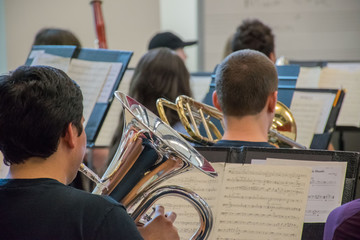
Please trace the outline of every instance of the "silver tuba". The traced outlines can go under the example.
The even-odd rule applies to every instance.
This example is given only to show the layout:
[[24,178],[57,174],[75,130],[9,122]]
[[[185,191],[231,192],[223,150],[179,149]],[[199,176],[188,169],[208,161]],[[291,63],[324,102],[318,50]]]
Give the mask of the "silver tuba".
[[186,200],[192,204],[198,213],[200,225],[197,231],[190,239],[207,239],[210,233],[213,223],[213,219],[211,210],[205,201],[195,193],[190,190],[177,186],[167,186],[155,188],[162,182],[176,175],[190,170],[196,168],[202,172],[212,177],[218,176],[209,162],[201,155],[184,139],[174,130],[153,113],[132,98],[120,92],[115,92],[116,98],[122,103],[125,121],[124,126],[123,135],[117,150],[110,164],[101,179],[82,163],[80,170],[83,173],[97,184],[92,193],[103,195],[110,195],[125,206],[130,215],[136,223],[143,221],[147,216],[145,214],[155,201],[165,196],[178,196]]

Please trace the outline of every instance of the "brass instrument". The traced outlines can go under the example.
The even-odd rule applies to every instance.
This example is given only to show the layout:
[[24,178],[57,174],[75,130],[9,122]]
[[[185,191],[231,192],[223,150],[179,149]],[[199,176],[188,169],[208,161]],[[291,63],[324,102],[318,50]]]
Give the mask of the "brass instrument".
[[[222,138],[220,131],[211,120],[212,117],[220,121],[222,128],[224,128],[223,119],[223,114],[216,108],[196,101],[188,96],[181,95],[176,99],[176,103],[173,103],[165,99],[161,98],[157,100],[157,107],[160,118],[167,122],[164,107],[168,107],[177,111],[181,122],[189,135],[187,137],[190,141],[206,145],[212,145]],[[269,142],[280,147],[289,147],[289,146],[297,148],[305,149],[306,147],[296,142],[296,123],[289,109],[282,103],[278,101],[275,110],[275,114],[271,128],[269,131]],[[199,125],[203,126],[206,132],[206,136],[201,136],[199,129]]]
[[195,193],[187,189],[177,186],[166,186],[155,189],[158,184],[171,177],[189,170],[195,168],[212,177],[218,176],[209,162],[201,155],[184,139],[158,117],[136,101],[130,97],[120,92],[115,92],[115,96],[123,105],[125,122],[122,138],[114,157],[101,179],[83,164],[81,166],[79,170],[96,183],[96,187],[93,191],[94,194],[109,195],[123,204],[136,223],[143,220],[145,214],[155,201],[165,196],[178,196],[186,200],[192,204],[198,212],[200,220],[200,225],[197,231],[192,237],[192,239],[205,239],[209,236],[213,222],[212,214],[211,210],[205,201]]

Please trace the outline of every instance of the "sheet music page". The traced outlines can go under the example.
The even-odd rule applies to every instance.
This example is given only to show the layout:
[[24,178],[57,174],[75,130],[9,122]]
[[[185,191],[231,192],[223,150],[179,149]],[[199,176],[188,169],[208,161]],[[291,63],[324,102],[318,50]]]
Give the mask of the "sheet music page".
[[113,93],[113,89],[116,82],[117,78],[120,73],[122,67],[122,63],[111,63],[111,67],[105,83],[98,99],[97,102],[102,103],[106,103],[108,102],[110,97]]
[[[31,51],[33,52],[29,55],[34,58],[33,63],[32,61],[31,66],[38,65],[45,65],[54,67],[60,69],[65,72],[67,72],[68,69],[70,64],[71,58],[68,58],[55,55],[51,54],[48,54],[43,51]],[[35,52],[37,53],[32,53]]]
[[328,120],[330,113],[332,109],[334,100],[335,100],[336,94],[332,93],[315,93],[317,94],[313,96],[318,100],[316,101],[322,104],[322,106],[316,129],[315,128],[315,133],[320,134],[324,133],[324,130]]
[[353,72],[360,71],[360,62],[342,62],[332,63],[331,62],[327,63],[327,65],[328,68],[344,70],[351,72]]
[[[204,199],[210,207],[212,211],[214,219],[213,225],[213,229],[210,236],[214,233],[216,227],[215,222],[216,217],[215,215],[218,203],[218,195],[222,180],[225,163],[211,163],[218,174],[218,177],[214,178],[210,177],[196,169],[193,169],[188,172],[173,177],[165,181],[162,185],[178,185],[192,190]],[[165,211],[173,211],[177,213],[177,218],[174,223],[175,227],[178,229],[181,240],[189,239],[197,231],[199,224],[199,219],[198,214],[193,207],[186,201],[178,197],[166,197],[161,199],[157,202],[165,207]],[[211,237],[208,239],[215,239]]]
[[6,166],[3,160],[3,155],[0,151],[0,178],[5,178],[7,175],[9,170],[9,166]]
[[[122,110],[122,107],[120,101],[116,98],[115,97],[111,104],[110,108],[102,125],[99,133],[96,139],[95,146],[110,146],[112,138],[117,127],[119,122],[119,118]],[[130,81],[133,74],[133,70],[126,70],[118,88],[118,91],[120,91],[128,95]]]
[[201,102],[205,97],[209,90],[209,88],[211,80],[211,76],[191,76],[190,81],[190,85],[194,99]]
[[78,59],[72,59],[67,74],[79,85],[81,89],[83,94],[84,116],[85,120],[84,125],[85,127],[91,115],[93,109],[100,94],[110,69],[112,63],[91,61],[87,61]]
[[300,72],[298,78],[296,82],[296,88],[318,88],[319,80],[320,80],[321,68],[319,67],[300,67]]
[[265,164],[272,165],[299,166],[306,166],[312,168],[312,173],[308,198],[305,214],[305,222],[309,223],[314,222],[326,222],[327,217],[333,209],[341,205],[342,195],[343,193],[347,162],[331,162],[291,160],[279,159],[274,159],[268,158]]
[[259,240],[264,239],[301,239],[306,204],[311,173],[311,169],[306,167],[276,166],[243,164],[226,164],[223,183],[217,213],[217,217],[215,225],[216,229],[213,239],[221,240],[224,239],[255,239]]
[[360,71],[350,71],[341,69],[331,68],[322,68],[319,85],[320,88],[328,88],[345,89],[346,91],[345,95],[338,119],[336,125],[341,126],[351,126],[360,127],[360,111],[356,111],[360,108],[360,89],[359,85],[360,79]]
[[320,120],[320,113],[323,109],[322,110],[323,105],[318,100],[314,93],[300,92],[296,91],[293,96],[290,108],[296,122],[297,132],[297,136],[296,141],[301,144],[307,147],[310,147],[314,134]]

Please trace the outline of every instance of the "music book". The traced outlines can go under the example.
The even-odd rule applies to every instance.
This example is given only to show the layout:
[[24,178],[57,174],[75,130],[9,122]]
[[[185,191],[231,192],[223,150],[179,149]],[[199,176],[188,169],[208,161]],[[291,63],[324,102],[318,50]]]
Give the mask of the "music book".
[[[209,177],[195,170],[176,176],[166,181],[163,185],[179,185],[191,189],[205,199],[210,206],[214,217],[213,228],[209,239],[300,239],[302,231],[312,170],[308,167],[279,166],[225,163],[211,163],[219,175],[216,179]],[[194,233],[198,225],[198,215],[191,205],[184,200],[176,197],[165,197],[158,202],[165,206],[165,211],[175,211],[178,217],[174,224],[178,229],[182,239],[188,239]]]
[[113,92],[118,89],[120,82],[131,58],[133,52],[101,49],[77,48],[74,46],[33,46],[26,62],[27,65],[49,65],[60,69],[67,73],[80,87],[83,94],[84,116],[85,120],[84,124],[87,137],[87,146],[93,147],[97,137],[114,97]]

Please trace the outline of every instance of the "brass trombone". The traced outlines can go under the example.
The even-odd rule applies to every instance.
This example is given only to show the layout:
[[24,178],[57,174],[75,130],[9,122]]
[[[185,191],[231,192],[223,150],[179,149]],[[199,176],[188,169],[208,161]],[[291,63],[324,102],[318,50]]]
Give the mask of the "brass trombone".
[[186,200],[192,204],[198,213],[200,222],[200,226],[191,239],[207,239],[210,233],[213,223],[213,219],[211,210],[205,201],[195,193],[190,190],[177,186],[166,186],[155,188],[163,181],[181,173],[188,171],[195,168],[212,177],[216,177],[217,174],[209,162],[200,154],[184,139],[158,117],[132,98],[120,92],[115,92],[115,96],[123,105],[125,122],[122,138],[114,157],[109,166],[102,177],[100,178],[83,164],[81,166],[79,170],[96,183],[96,187],[93,191],[94,194],[107,195],[111,196],[123,204],[136,223],[147,218],[145,214],[155,201],[166,196],[177,196]]
[[[178,112],[180,120],[187,132],[189,136],[182,134],[182,136],[191,142],[195,142],[204,145],[212,145],[222,138],[222,135],[220,131],[213,122],[213,118],[221,122],[221,128],[224,128],[223,115],[219,110],[214,107],[199,102],[185,95],[181,95],[176,99],[176,103],[173,103],[163,98],[157,99],[157,108],[160,118],[164,121],[168,123],[165,113],[164,107],[168,107]],[[280,147],[292,147],[306,149],[306,147],[296,142],[296,124],[293,116],[289,109],[282,103],[278,101],[275,110],[275,116],[270,130],[269,131],[269,142]],[[203,126],[207,136],[200,135],[199,125]]]

